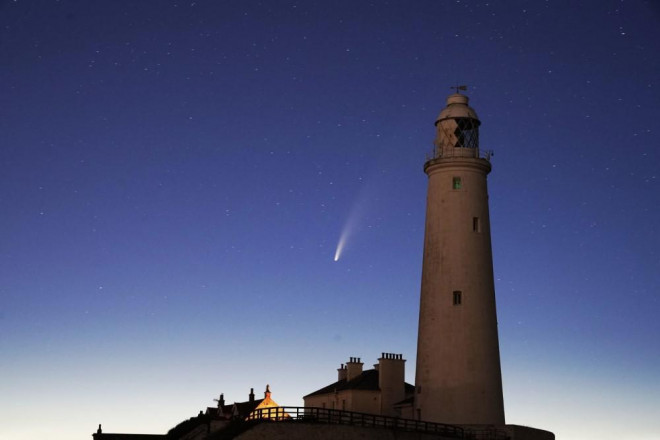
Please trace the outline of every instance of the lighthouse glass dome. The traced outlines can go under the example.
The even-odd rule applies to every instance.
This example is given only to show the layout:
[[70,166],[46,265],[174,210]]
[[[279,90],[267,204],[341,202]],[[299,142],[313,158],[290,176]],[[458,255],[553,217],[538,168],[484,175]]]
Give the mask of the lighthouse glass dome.
[[426,158],[428,162],[439,158],[460,157],[471,157],[489,160],[492,152],[488,151],[480,152],[479,147],[479,131],[480,121],[474,109],[468,105],[468,97],[458,92],[447,97],[447,105],[440,113],[435,123],[436,127],[436,137],[432,154]]

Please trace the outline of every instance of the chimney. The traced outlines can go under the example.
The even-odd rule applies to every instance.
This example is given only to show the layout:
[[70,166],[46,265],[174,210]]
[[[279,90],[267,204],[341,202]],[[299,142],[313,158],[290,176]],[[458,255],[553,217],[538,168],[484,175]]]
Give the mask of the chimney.
[[379,387],[381,391],[381,415],[390,416],[397,416],[392,406],[405,398],[405,361],[402,354],[386,353],[382,353],[378,366]]
[[342,363],[339,369],[337,369],[338,373],[338,381],[342,381],[347,379],[347,370],[346,366]]
[[249,402],[254,402],[255,399],[254,390],[252,387],[249,395]]
[[222,392],[221,394],[218,401],[218,405],[219,407],[223,407],[225,404],[224,395]]
[[362,373],[362,369],[363,365],[360,358],[355,357],[351,357],[348,363],[346,363],[347,375],[346,380],[349,381],[358,376]]
[[93,440],[100,440],[103,438],[104,438],[101,425],[100,423],[96,432],[97,433],[92,434]]

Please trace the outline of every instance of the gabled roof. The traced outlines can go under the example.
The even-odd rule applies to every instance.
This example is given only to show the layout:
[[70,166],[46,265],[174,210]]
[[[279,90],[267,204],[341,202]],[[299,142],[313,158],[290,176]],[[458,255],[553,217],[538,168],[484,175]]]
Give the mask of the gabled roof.
[[255,410],[258,405],[264,400],[259,398],[258,400],[242,402],[234,402],[234,406],[239,417],[247,417],[251,412]]
[[233,405],[222,405],[222,406],[218,408],[224,416],[231,415],[232,411]]
[[[337,392],[344,390],[366,390],[379,391],[379,375],[378,370],[374,369],[364,371],[359,375],[349,381],[345,380],[340,380],[307,395],[302,398]],[[406,394],[414,392],[414,386],[408,383],[404,383]]]
[[214,417],[220,418],[224,418],[231,417],[233,405],[223,405],[219,407],[207,407],[205,414],[210,415]]

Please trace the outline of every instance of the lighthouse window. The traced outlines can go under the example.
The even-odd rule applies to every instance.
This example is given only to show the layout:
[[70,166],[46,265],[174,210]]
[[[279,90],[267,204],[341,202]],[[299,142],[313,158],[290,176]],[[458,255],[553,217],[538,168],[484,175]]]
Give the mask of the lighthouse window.
[[462,185],[461,177],[453,177],[453,179],[452,188],[456,190],[459,189],[461,189]]
[[456,121],[457,127],[454,132],[457,140],[455,146],[458,148],[478,148],[478,122],[470,118],[457,118]]
[[462,303],[462,292],[460,291],[454,291],[453,294],[453,305],[461,305]]
[[473,217],[473,231],[476,232],[481,232],[480,224],[480,220],[479,217]]

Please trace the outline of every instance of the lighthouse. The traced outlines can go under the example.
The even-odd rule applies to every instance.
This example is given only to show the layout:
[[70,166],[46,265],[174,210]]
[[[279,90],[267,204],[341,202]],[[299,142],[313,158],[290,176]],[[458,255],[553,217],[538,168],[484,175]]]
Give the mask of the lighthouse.
[[484,424],[505,425],[493,273],[487,182],[487,176],[491,170],[490,153],[479,148],[479,121],[475,111],[468,104],[468,97],[460,92],[465,87],[457,87],[456,93],[449,96],[446,105],[435,122],[436,132],[433,152],[423,166],[428,178],[428,186],[419,321],[414,403],[415,415],[419,420],[456,424]]

